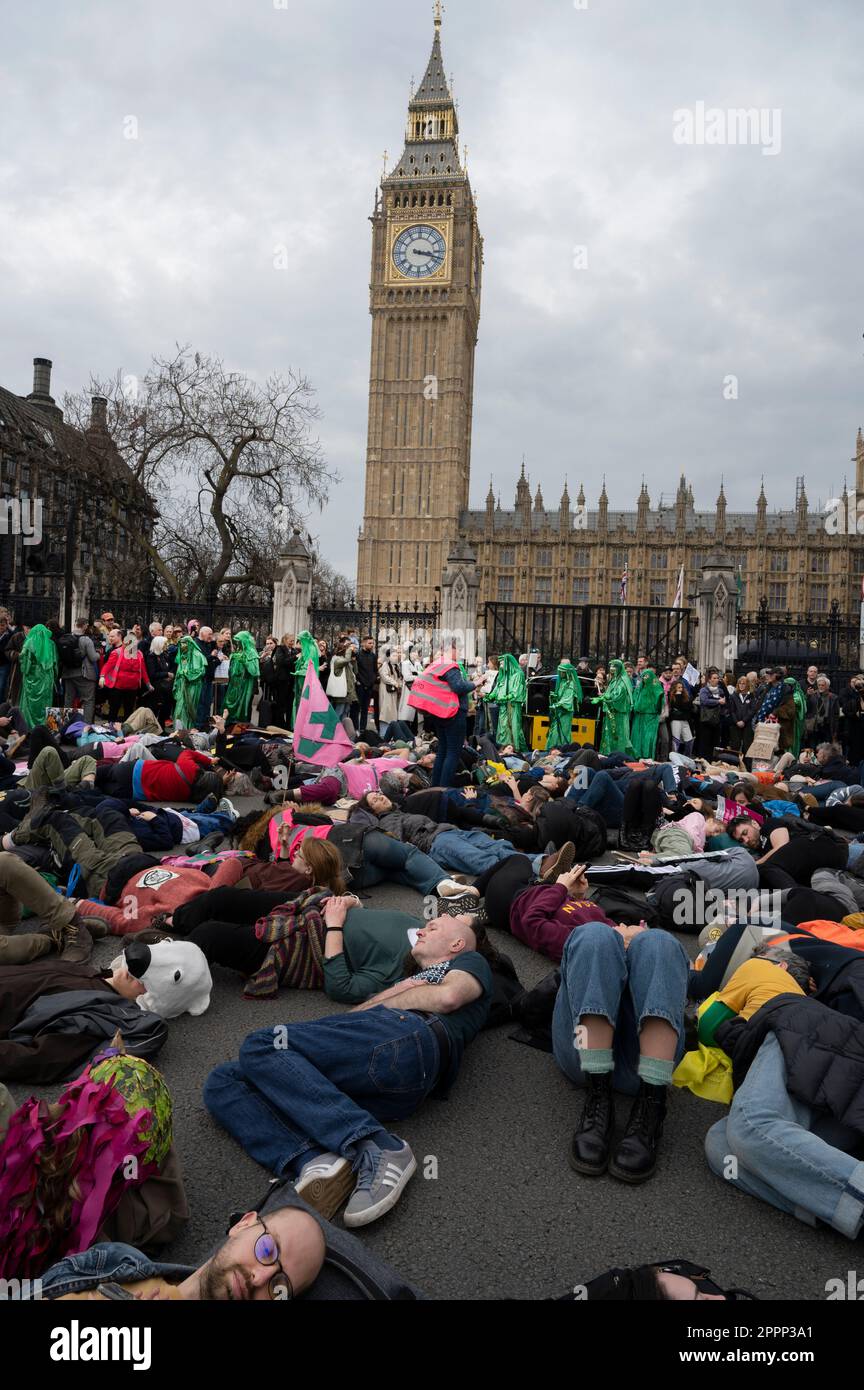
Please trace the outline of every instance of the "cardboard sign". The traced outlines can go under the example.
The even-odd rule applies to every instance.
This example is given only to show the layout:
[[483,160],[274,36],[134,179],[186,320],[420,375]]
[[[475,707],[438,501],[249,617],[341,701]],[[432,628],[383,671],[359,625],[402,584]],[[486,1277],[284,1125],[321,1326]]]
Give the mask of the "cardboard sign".
[[780,735],[780,724],[759,723],[756,727],[755,735],[746,756],[750,758],[765,761],[772,759],[778,747]]

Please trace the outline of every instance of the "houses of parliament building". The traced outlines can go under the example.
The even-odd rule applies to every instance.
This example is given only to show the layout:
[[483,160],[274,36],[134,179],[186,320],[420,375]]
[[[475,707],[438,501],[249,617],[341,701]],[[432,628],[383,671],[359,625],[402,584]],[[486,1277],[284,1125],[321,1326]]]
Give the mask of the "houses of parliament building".
[[[574,498],[566,485],[551,506],[522,470],[512,509],[503,509],[491,483],[483,509],[469,509],[474,358],[481,311],[483,248],[475,200],[460,151],[457,113],[442,61],[440,6],[436,6],[434,42],[425,75],[411,98],[403,152],[382,179],[373,214],[371,287],[372,343],[364,515],[359,540],[357,594],[362,598],[432,607],[449,555],[474,555],[479,579],[479,602],[515,602],[572,605],[619,603],[622,572],[628,571],[628,604],[672,606],[682,565],[685,607],[708,554],[723,549],[738,573],[742,607],[753,609],[764,594],[773,613],[820,614],[836,600],[844,612],[857,613],[864,567],[864,536],[852,525],[826,526],[826,514],[810,509],[803,479],[798,479],[792,508],[772,511],[762,488],[751,512],[729,512],[723,488],[710,510],[697,510],[693,493],[682,475],[674,499],[654,505],[644,484],[632,510],[611,510],[605,487],[589,502],[582,487]],[[859,428],[855,450],[856,495],[864,500],[864,436]]]

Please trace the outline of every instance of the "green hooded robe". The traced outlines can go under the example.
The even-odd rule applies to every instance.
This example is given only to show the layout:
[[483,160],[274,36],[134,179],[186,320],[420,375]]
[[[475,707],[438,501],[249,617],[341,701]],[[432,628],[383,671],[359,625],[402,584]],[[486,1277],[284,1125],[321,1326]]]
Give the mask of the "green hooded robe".
[[791,751],[795,758],[799,757],[801,749],[807,714],[807,699],[796,678],[790,676],[785,678],[785,684],[792,686],[796,715],[793,731]]
[[258,655],[252,635],[247,630],[242,630],[233,635],[233,641],[235,648],[229,663],[229,677],[225,695],[226,724],[238,723],[246,723],[250,720],[252,700],[256,683],[260,674],[260,667]]
[[297,660],[295,670],[295,692],[293,712],[294,721],[296,722],[297,712],[306,677],[309,662],[312,661],[317,675],[320,671],[320,655],[317,643],[310,632],[305,630],[297,636],[302,653]]
[[173,690],[173,718],[175,728],[194,728],[204,678],[208,665],[207,659],[191,636],[185,635],[179,641]]
[[572,741],[572,723],[575,713],[583,699],[583,691],[576,669],[569,660],[564,660],[559,663],[557,681],[550,694],[550,720],[546,746],[547,750],[569,746]]
[[649,667],[642,674],[642,680],[634,698],[634,715],[632,723],[632,742],[637,758],[655,759],[659,721],[665,698],[662,685],[656,673]]
[[602,737],[599,752],[602,756],[618,751],[632,756],[634,751],[630,739],[630,720],[633,703],[633,690],[631,682],[620,659],[614,659],[610,664],[611,679],[604,692],[592,701],[601,706],[603,717]]
[[22,647],[19,660],[21,678],[20,709],[29,729],[45,723],[46,711],[53,705],[58,665],[57,649],[50,632],[44,624],[36,624],[30,631]]
[[512,653],[506,653],[501,657],[498,676],[489,698],[491,703],[498,704],[499,710],[495,741],[499,747],[511,744],[518,751],[526,751],[528,747],[523,728],[523,717],[527,701],[527,676]]

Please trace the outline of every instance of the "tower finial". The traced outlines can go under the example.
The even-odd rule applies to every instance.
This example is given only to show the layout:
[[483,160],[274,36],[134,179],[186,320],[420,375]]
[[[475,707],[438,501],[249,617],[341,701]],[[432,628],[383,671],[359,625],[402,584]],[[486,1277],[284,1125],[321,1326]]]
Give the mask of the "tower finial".
[[440,0],[435,0],[434,13],[434,22],[436,30],[440,30],[442,23],[444,8]]

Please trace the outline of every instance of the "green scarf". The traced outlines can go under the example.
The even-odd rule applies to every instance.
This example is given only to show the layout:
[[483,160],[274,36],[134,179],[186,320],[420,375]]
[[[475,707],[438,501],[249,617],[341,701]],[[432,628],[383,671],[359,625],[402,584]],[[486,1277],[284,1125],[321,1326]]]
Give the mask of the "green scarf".
[[794,703],[796,708],[796,716],[793,734],[793,744],[792,749],[793,755],[797,758],[800,753],[807,715],[807,699],[796,678],[787,676],[784,682],[792,687]]
[[247,723],[251,715],[251,708],[255,685],[260,673],[259,659],[251,633],[243,630],[233,635],[235,650],[232,654],[229,665],[229,678],[225,695],[226,723]]
[[19,659],[21,678],[21,691],[19,702],[22,714],[29,728],[44,724],[47,709],[53,705],[58,663],[57,649],[50,632],[44,624],[37,624],[30,631],[22,647]]
[[296,719],[299,703],[304,685],[309,662],[312,661],[316,674],[320,673],[320,655],[317,643],[309,631],[305,630],[298,635],[298,640],[301,650],[301,654],[297,661],[295,673],[294,719]]
[[576,711],[583,701],[583,691],[576,668],[569,661],[565,660],[559,663],[557,681],[550,694],[550,721],[546,746],[547,750],[552,748],[569,746],[572,741],[572,722]]
[[175,727],[182,728],[194,727],[204,676],[209,663],[193,638],[189,635],[181,637],[178,648],[175,678],[173,689],[173,716]]
[[527,676],[512,653],[505,653],[500,660],[499,672],[490,697],[490,702],[499,706],[498,722],[495,738],[499,747],[511,744],[517,751],[525,751],[528,746],[524,733],[522,719],[527,701]]
[[654,670],[646,669],[643,673],[641,683],[634,697],[634,716],[632,726],[632,743],[637,757],[653,759],[655,756],[659,723],[664,701],[664,691],[661,683]]
[[630,717],[633,705],[633,688],[620,658],[610,662],[611,679],[606,689],[600,696],[594,697],[593,702],[601,706],[603,717],[601,744],[599,751],[602,756],[618,751],[632,756],[634,752],[630,739]]

